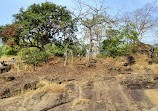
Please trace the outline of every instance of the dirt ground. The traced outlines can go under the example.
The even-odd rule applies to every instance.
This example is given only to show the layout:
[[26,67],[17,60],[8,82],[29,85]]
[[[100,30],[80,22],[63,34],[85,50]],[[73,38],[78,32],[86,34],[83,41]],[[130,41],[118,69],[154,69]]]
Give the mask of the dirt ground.
[[[8,72],[0,74],[0,109],[5,111],[3,106],[6,106],[9,98],[16,98],[23,94],[23,93],[38,89],[37,84],[44,80],[52,82],[58,84],[63,84],[72,90],[73,97],[73,101],[78,98],[84,103],[90,100],[87,107],[85,104],[81,105],[77,105],[73,102],[72,104],[67,104],[70,109],[64,109],[66,111],[71,109],[73,111],[79,109],[84,105],[86,109],[81,109],[84,111],[95,111],[109,110],[118,110],[123,111],[128,110],[132,111],[133,110],[140,110],[147,111],[154,106],[158,105],[158,68],[158,64],[149,64],[150,59],[145,55],[136,54],[131,56],[133,56],[135,60],[135,63],[131,65],[124,65],[128,63],[128,58],[126,57],[100,59],[99,58],[91,59],[90,65],[86,67],[86,58],[81,58],[83,60],[75,59],[73,65],[70,61],[68,65],[64,66],[62,60],[55,62],[55,59],[49,63],[45,64],[34,71],[26,70],[22,71],[15,67],[15,68]],[[56,105],[59,107],[52,107],[43,111],[62,111],[65,106],[64,105],[60,106]],[[72,85],[74,88],[73,90]]]

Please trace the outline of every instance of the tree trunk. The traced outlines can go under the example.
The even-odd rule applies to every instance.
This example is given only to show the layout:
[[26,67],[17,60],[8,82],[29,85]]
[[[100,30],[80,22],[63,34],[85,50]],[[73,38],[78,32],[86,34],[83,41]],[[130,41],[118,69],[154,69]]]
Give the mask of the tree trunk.
[[99,40],[99,48],[98,46],[99,52],[99,56],[101,52],[101,44]]
[[72,59],[72,65],[73,63],[73,59],[74,59],[72,50],[70,50]]
[[94,57],[96,57],[97,53],[97,46],[95,41],[94,50]]
[[90,41],[89,45],[88,58],[87,65],[89,65],[90,61],[90,55],[91,51],[92,39],[92,35],[91,28],[89,28],[90,32]]
[[66,50],[65,59],[64,66],[67,65],[68,53],[67,55],[68,48],[68,44],[66,44]]

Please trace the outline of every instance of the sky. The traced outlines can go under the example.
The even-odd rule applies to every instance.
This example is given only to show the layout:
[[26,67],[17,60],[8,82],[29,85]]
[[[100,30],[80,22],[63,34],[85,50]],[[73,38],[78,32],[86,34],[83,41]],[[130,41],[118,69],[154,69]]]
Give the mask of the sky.
[[[42,3],[47,1],[49,2],[56,3],[54,4],[65,6],[70,10],[75,6],[74,3],[75,0],[0,0],[0,26],[3,25],[7,24],[11,24],[12,23],[14,18],[11,16],[18,13],[20,8],[23,7],[25,9],[31,5],[35,3],[37,4]],[[108,7],[108,9],[111,14],[115,14],[118,10],[122,12],[123,11],[133,11],[139,8],[140,8],[147,3],[151,2],[153,0],[103,0],[107,3],[105,3]],[[94,3],[94,0],[83,0],[86,2],[90,3]],[[152,42],[151,38],[145,41],[148,42]],[[102,0],[97,0],[100,1],[104,1]],[[157,4],[158,6],[158,3]]]

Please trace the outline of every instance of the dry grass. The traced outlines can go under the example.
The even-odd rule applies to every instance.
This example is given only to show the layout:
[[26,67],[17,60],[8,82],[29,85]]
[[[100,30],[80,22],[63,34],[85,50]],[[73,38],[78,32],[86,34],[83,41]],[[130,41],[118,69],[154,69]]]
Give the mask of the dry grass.
[[66,91],[65,85],[63,84],[59,84],[48,81],[41,80],[43,81],[40,81],[37,85],[38,90],[48,92],[57,93],[61,93]]
[[0,61],[7,61],[10,65],[12,62],[12,58],[15,58],[16,62],[20,62],[21,60],[22,59],[18,56],[11,56],[3,55],[0,59]]
[[24,74],[22,73],[27,71],[28,72],[34,71],[33,66],[32,65],[28,65],[24,63],[24,62],[21,58],[20,56],[11,56],[3,55],[0,59],[0,61],[6,61],[10,64],[12,64],[12,58],[15,58],[14,68],[12,68],[10,72],[16,72],[17,74],[18,75]]
[[75,98],[73,102],[73,103],[72,107],[78,105],[82,105],[87,104],[91,101],[89,99],[81,98]]
[[47,92],[52,93],[62,93],[67,91],[64,84],[59,84],[44,80],[41,80],[37,85],[37,89],[35,90],[29,90],[25,91],[25,90],[20,93],[19,96],[36,95],[34,94],[43,93],[49,93]]
[[142,54],[137,53],[132,56],[135,58],[136,64],[143,65],[148,65],[148,63],[151,59],[147,56],[148,55]]
[[137,54],[133,55],[135,59],[136,63],[132,66],[134,69],[138,69],[140,71],[144,72],[146,68],[147,69],[151,69],[153,72],[153,74],[158,74],[158,64],[153,64],[149,65],[149,61],[151,61],[151,58],[148,58],[147,55],[140,54]]

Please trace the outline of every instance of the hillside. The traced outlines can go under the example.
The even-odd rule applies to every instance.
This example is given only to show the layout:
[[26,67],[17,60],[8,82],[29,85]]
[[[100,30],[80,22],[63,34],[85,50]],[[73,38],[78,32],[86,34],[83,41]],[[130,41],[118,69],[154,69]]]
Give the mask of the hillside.
[[17,69],[15,68],[10,71],[6,73],[0,74],[0,110],[5,111],[69,111],[103,111],[107,110],[116,111],[128,111],[126,110],[135,111],[148,111],[152,108],[158,105],[158,73],[158,64],[149,64],[151,60],[147,55],[137,53],[132,56],[135,62],[131,65],[124,65],[128,64],[129,57],[120,57],[116,59],[110,58],[104,59],[100,59],[96,58],[91,60],[91,64],[87,67],[85,64],[85,57],[81,60],[75,58],[74,64],[69,64],[65,67],[61,61],[55,62],[52,64],[46,64],[42,66],[34,71],[28,71],[17,73]]
[[78,0],[72,1],[68,0],[64,1],[55,0],[51,2],[47,0],[34,0],[22,2],[14,1],[13,3],[6,1],[1,2],[3,12],[0,17],[6,21],[0,20],[0,39],[2,43],[0,47],[0,111],[158,111],[158,45],[157,41],[158,33],[158,0],[150,1],[150,0],[143,2],[143,0],[129,2],[114,0],[100,1]]

